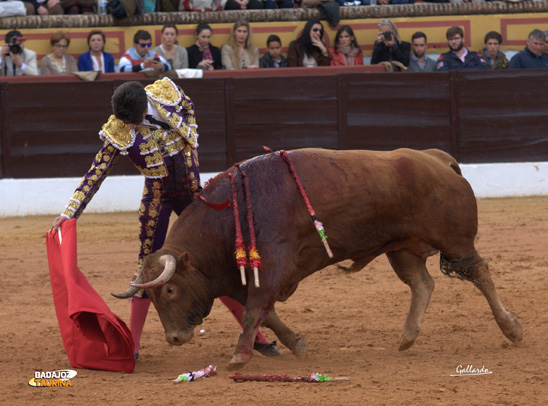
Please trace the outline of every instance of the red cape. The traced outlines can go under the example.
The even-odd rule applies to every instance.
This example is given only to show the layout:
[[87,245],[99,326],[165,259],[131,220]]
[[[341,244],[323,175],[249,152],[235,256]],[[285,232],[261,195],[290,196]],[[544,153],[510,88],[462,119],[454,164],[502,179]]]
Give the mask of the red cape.
[[77,266],[77,242],[76,219],[63,222],[60,228],[60,232],[47,232],[47,250],[53,297],[56,312],[64,347],[72,367],[124,372],[132,373],[135,365],[133,354],[133,342],[131,333],[125,323],[109,309],[107,305],[92,287]]

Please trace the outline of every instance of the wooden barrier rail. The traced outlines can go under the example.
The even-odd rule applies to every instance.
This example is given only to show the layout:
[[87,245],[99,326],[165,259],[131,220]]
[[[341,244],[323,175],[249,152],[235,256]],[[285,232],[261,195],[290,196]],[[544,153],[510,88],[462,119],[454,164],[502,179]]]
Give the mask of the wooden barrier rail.
[[[236,162],[262,153],[263,144],[275,149],[314,147],[345,149],[441,148],[466,163],[545,161],[548,155],[548,133],[546,129],[546,112],[548,108],[548,70],[428,73],[402,73],[353,72],[344,68],[302,68],[298,71],[306,75],[272,76],[272,70],[253,70],[255,77],[243,76],[253,71],[226,71],[204,79],[179,79],[175,80],[195,102],[200,135],[200,162],[202,171],[221,171]],[[142,74],[104,75],[97,82],[64,81],[68,78],[49,77],[48,81],[26,82],[18,78],[0,83],[0,178],[27,178],[79,176],[85,172],[100,145],[97,133],[111,112],[110,99],[114,88],[127,79],[138,79],[148,83]],[[121,159],[114,170],[118,174],[136,174],[128,159]]]

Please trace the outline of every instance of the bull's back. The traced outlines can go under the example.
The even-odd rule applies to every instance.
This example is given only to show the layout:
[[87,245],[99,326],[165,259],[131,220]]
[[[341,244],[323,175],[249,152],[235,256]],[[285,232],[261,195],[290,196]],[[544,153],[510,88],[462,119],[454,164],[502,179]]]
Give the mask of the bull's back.
[[[329,239],[333,245],[353,249],[350,245],[368,246],[372,254],[376,254],[395,241],[410,238],[424,239],[431,243],[444,239],[451,233],[456,234],[455,238],[472,239],[477,230],[477,214],[476,203],[472,190],[466,180],[451,167],[457,163],[450,155],[438,150],[419,151],[403,149],[388,152],[355,150],[341,151],[314,149],[291,150],[290,156],[318,218],[323,222]],[[293,200],[301,209],[301,215],[295,217],[295,227],[299,235],[299,241],[306,241],[306,236],[314,232],[300,195],[291,194],[288,200]],[[286,173],[285,178],[290,185],[287,190],[291,190],[295,181]]]

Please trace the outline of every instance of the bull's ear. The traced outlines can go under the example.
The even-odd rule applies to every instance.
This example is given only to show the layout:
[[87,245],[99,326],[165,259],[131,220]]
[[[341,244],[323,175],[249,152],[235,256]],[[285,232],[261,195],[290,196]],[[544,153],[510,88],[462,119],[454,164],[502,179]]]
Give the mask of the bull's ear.
[[183,252],[179,257],[179,261],[182,263],[182,267],[185,268],[186,268],[190,267],[190,260],[187,252]]

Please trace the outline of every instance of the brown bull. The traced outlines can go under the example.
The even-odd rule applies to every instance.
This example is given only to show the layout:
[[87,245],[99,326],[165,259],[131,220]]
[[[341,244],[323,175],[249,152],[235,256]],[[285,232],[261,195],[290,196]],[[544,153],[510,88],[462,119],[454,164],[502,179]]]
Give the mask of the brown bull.
[[[230,364],[235,368],[244,365],[252,356],[253,340],[261,323],[272,329],[280,340],[297,356],[306,355],[307,341],[287,327],[275,314],[275,301],[284,301],[294,293],[300,281],[318,270],[347,259],[353,260],[352,271],[359,270],[380,254],[386,254],[398,277],[411,288],[411,304],[401,337],[399,349],[404,350],[412,346],[420,330],[420,324],[435,285],[425,266],[426,258],[441,251],[441,268],[446,274],[471,281],[485,296],[499,326],[509,340],[516,342],[522,339],[522,329],[516,318],[502,306],[490,276],[487,263],[476,252],[474,241],[477,231],[477,205],[472,189],[461,175],[458,165],[452,157],[439,150],[416,151],[405,149],[388,152],[305,149],[288,152],[319,220],[323,222],[334,257],[329,258],[286,164],[279,153],[272,153],[246,161],[239,166],[249,178],[258,250],[263,262],[259,289],[252,283],[242,287],[235,259],[235,224],[231,209],[214,210],[201,200],[194,201],[176,221],[162,249],[146,258],[140,280],[122,296],[129,296],[139,287],[144,287],[158,311],[169,343],[179,346],[191,339],[195,328],[209,312],[216,297],[229,296],[246,305],[243,320],[244,327]],[[243,196],[240,169],[233,167],[215,178],[202,194],[210,202],[222,202],[231,196],[228,173],[232,173],[238,181],[239,196]],[[240,214],[244,240],[249,241],[244,199],[239,199]],[[254,280],[248,270],[248,281]]]

